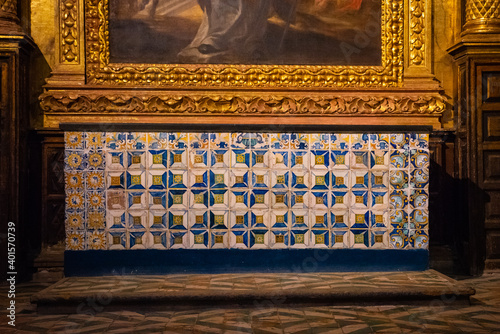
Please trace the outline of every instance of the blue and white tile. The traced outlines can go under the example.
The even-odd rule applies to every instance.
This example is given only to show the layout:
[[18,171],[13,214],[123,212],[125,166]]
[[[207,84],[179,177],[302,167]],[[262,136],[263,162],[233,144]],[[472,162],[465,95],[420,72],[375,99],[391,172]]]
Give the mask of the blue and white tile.
[[210,133],[190,133],[188,134],[189,142],[189,147],[193,150],[208,150],[210,146]]
[[127,134],[127,138],[126,145],[127,150],[143,150],[147,148],[147,140],[148,142],[147,134],[142,132],[131,132]]
[[106,135],[106,148],[109,150],[124,150],[126,149],[127,139],[128,133],[120,132],[107,132]]
[[218,210],[225,210],[229,209],[230,204],[229,199],[230,192],[226,189],[212,189],[210,190],[209,199],[209,204],[211,208]]
[[148,217],[148,224],[149,230],[165,230],[168,226],[168,214],[166,210],[149,210]]
[[66,204],[66,209],[69,210],[85,210],[87,206],[86,203],[86,197],[84,192],[80,191],[72,190],[68,190],[68,188],[65,192],[66,194],[65,198]]
[[168,171],[168,188],[177,189],[186,189],[189,180],[188,179],[188,174],[187,170],[176,170],[172,171]]
[[410,157],[411,167],[414,168],[420,169],[421,168],[425,168],[425,169],[429,168],[430,163],[429,152],[426,150],[411,149],[413,150],[410,150]]
[[349,169],[351,161],[350,160],[351,155],[350,155],[349,151],[346,151],[335,150],[331,151],[331,159],[330,168],[333,169]]
[[230,180],[229,177],[229,171],[226,169],[212,169],[214,170],[210,170],[210,188],[215,189],[223,189],[228,188]]
[[251,149],[252,145],[252,142],[251,133],[237,132],[233,133],[231,133],[231,148],[236,149]]
[[254,168],[269,168],[269,151],[261,150],[252,150],[251,153],[251,166]]
[[66,210],[65,215],[65,227],[67,231],[72,230],[85,230],[87,227],[86,212],[82,210]]
[[271,225],[271,229],[285,229],[289,228],[291,221],[290,216],[288,210],[284,209],[280,209],[282,210],[272,210],[270,213]]
[[152,150],[165,150],[169,148],[169,139],[170,135],[169,133],[161,132],[152,132],[148,133],[148,148]]
[[330,172],[327,170],[311,170],[311,189],[314,190],[328,190],[330,186]]
[[330,144],[331,148],[331,150],[340,151],[345,151],[350,149],[350,134],[345,134],[333,133],[335,134],[331,134]]
[[168,230],[168,238],[169,248],[172,249],[183,249],[190,248],[190,241],[188,231],[186,231]]
[[229,222],[231,230],[242,229],[248,229],[250,224],[250,218],[249,211],[245,210],[232,210],[229,215]]
[[167,174],[166,170],[149,170],[147,173],[147,185],[149,190],[157,191],[162,190],[166,190],[167,188]]
[[350,211],[349,218],[350,229],[368,229],[369,227],[370,212],[368,210],[358,209],[354,209]]
[[223,230],[218,231],[214,231],[210,230],[210,242],[209,247],[212,249],[225,249],[230,247],[230,232]]
[[290,245],[290,232],[287,230],[274,230],[274,229],[269,231],[269,248],[274,249],[281,249],[288,248]]
[[299,210],[301,209],[294,209],[290,211],[290,217],[291,223],[290,225],[292,229],[305,229],[309,228],[309,210],[305,209]]
[[390,233],[386,230],[370,230],[370,248],[377,249],[386,249],[390,248],[389,237]]
[[264,170],[253,170],[251,173],[251,187],[256,188],[268,188],[270,185],[270,176],[268,171]]
[[409,166],[409,152],[406,150],[396,150],[390,152],[390,166],[389,164],[390,169],[407,169]]
[[[250,245],[251,232],[247,230],[235,230],[228,232],[229,242],[229,247],[233,249],[247,249],[251,246]],[[263,247],[259,247],[262,248],[267,248],[267,246]]]
[[168,138],[168,148],[170,149],[177,150],[179,149],[184,150],[188,148],[188,142],[189,138],[187,133],[179,132],[172,132],[174,133],[169,133],[167,134]]
[[249,208],[250,204],[249,191],[247,190],[241,189],[232,189],[229,193],[229,206],[231,209],[238,210],[245,210]]
[[188,155],[187,150],[177,149],[175,150],[170,150],[169,152],[169,156],[168,160],[169,164],[169,167],[173,169],[187,169],[188,167]]
[[209,157],[210,158],[208,150],[196,149],[197,150],[192,149],[190,150],[189,151],[189,166],[192,168],[208,168],[210,165]]
[[389,181],[389,175],[388,171],[372,170],[370,174],[370,186],[372,190],[388,190],[390,182]]
[[242,170],[238,169],[231,169],[230,172],[230,178],[229,185],[231,188],[244,189],[248,188],[250,184],[250,182],[251,172],[245,169]]
[[169,209],[180,210],[187,210],[189,207],[190,198],[189,197],[191,193],[185,190],[181,190],[174,189],[167,191],[167,199],[168,207]]
[[210,235],[208,230],[190,230],[189,233],[189,239],[190,239],[189,243],[192,249],[208,249],[209,247],[209,239]]
[[105,231],[97,230],[90,230],[92,231],[87,231],[87,235],[86,238],[87,242],[87,246],[89,250],[106,250],[107,248],[107,240],[106,233]]
[[129,239],[130,250],[131,249],[146,249],[150,246],[149,243],[148,236],[145,231],[131,231],[128,233]]
[[369,135],[367,134],[352,134],[350,135],[351,149],[354,150],[368,150],[369,148]]
[[251,136],[251,148],[257,150],[268,150],[270,145],[270,138],[269,133],[261,132],[259,133],[252,133]]
[[122,151],[106,151],[105,155],[106,159],[106,169],[111,170],[125,170],[128,166],[127,156],[126,152]]
[[379,191],[373,190],[372,191],[369,195],[370,196],[368,206],[376,210],[384,210],[389,208],[390,207],[389,198],[389,193],[387,190],[383,191]]
[[309,217],[309,226],[312,228],[327,228],[329,225],[329,214],[327,210],[310,210]]
[[350,248],[351,239],[350,237],[350,233],[348,229],[332,229],[331,234],[331,248]]
[[211,133],[209,134],[210,140],[210,149],[213,150],[226,150],[230,148],[230,133],[225,132],[222,132],[218,133]]
[[249,150],[237,149],[233,149],[231,152],[231,167],[234,168],[249,168],[251,165],[251,154],[250,156],[251,151]]
[[351,229],[349,232],[349,246],[350,248],[361,249],[365,249],[370,247],[370,233],[368,229]]
[[292,150],[290,154],[290,165],[292,169],[296,169],[309,170],[310,168],[310,162],[311,156],[309,152],[308,151]]
[[336,229],[347,229],[349,226],[349,211],[345,210],[332,210],[330,213],[330,224],[331,228]]
[[372,209],[370,212],[370,228],[375,229],[381,229],[388,230],[392,229],[390,222],[390,217],[389,210],[380,210]]
[[191,189],[191,191],[186,193],[189,193],[189,205],[190,209],[208,209],[209,205],[209,191],[206,189]]
[[351,182],[350,183],[353,190],[364,190],[368,189],[370,178],[370,173],[366,170],[352,170],[350,174],[351,178]]
[[307,170],[293,170],[289,172],[291,177],[291,188],[298,190],[303,190],[301,189],[307,190],[310,186],[311,188],[310,176],[310,172]]
[[290,207],[293,209],[308,209],[311,200],[310,197],[310,192],[302,190],[295,190],[291,192],[290,193]]
[[210,153],[210,166],[213,168],[229,168],[231,165],[231,154],[229,150],[219,149],[215,149],[217,150],[211,150]]
[[215,230],[227,230],[229,226],[230,222],[229,221],[229,211],[225,210],[218,210],[214,209],[210,211],[210,229]]
[[397,134],[391,134],[390,137],[390,145],[391,149],[405,150],[409,149],[410,145],[410,139],[409,134],[399,133]]
[[429,215],[428,210],[418,208],[420,209],[415,209],[410,212],[410,216],[409,218],[411,222],[413,222],[415,228],[419,230],[428,230],[429,228]]
[[410,192],[410,208],[427,208],[429,204],[429,192],[424,189],[412,189]]
[[370,168],[370,152],[368,151],[353,151],[351,152],[350,153],[350,168],[353,169],[362,169],[366,170]]
[[270,148],[273,150],[286,150],[290,148],[290,144],[291,136],[289,133],[271,133],[270,135],[269,133],[270,143]]
[[368,154],[370,154],[370,168],[373,170],[385,170],[389,169],[389,165],[390,155],[388,151],[384,151],[376,150],[377,151],[372,151]]
[[276,189],[288,189],[290,183],[289,182],[289,178],[290,174],[288,171],[284,170],[272,170],[270,171],[271,179],[271,188]]
[[177,230],[181,231],[189,229],[188,228],[189,223],[188,216],[188,212],[185,210],[173,210],[173,209],[168,211],[168,226],[169,230]]
[[254,210],[250,211],[250,227],[253,229],[267,229],[271,227],[271,220],[269,215],[269,211],[265,210]]
[[290,136],[290,149],[293,150],[308,150],[310,147],[310,136],[309,134],[301,133],[291,133]]
[[326,133],[316,133],[310,135],[310,139],[311,149],[314,150],[329,150],[330,148],[330,134]]
[[292,229],[289,233],[289,247],[292,248],[308,248],[310,247],[311,235],[311,231],[307,229]]
[[129,170],[126,174],[126,188],[132,190],[142,190],[146,189],[147,186],[146,181],[146,175],[145,171],[141,170]]
[[428,150],[429,148],[429,134],[427,133],[411,133],[409,134],[410,138],[410,149],[417,149]]
[[65,189],[77,192],[81,192],[85,191],[87,184],[86,186],[87,178],[87,172],[83,171],[66,171],[65,174]]
[[391,189],[396,189],[398,190],[403,189],[401,190],[407,189],[409,185],[408,182],[409,181],[408,172],[403,170],[391,170],[390,173],[390,183]]
[[404,227],[408,225],[408,213],[404,210],[391,210],[389,213],[389,222],[391,226],[390,229],[401,229],[406,228]]
[[389,238],[391,239],[389,240],[391,248],[398,249],[404,249],[409,247],[409,241],[408,230],[400,229],[393,229],[390,233]]
[[201,188],[205,189],[209,187],[209,171],[205,169],[193,169],[188,172],[189,176],[189,183],[188,183],[190,188]]
[[332,185],[332,189],[336,191],[347,191],[350,186],[350,177],[351,171],[345,170],[333,170],[332,172],[331,170]]
[[412,188],[416,188],[423,189],[428,187],[429,183],[429,170],[427,169],[414,169],[410,174],[410,184]]
[[371,134],[369,135],[370,141],[370,149],[373,150],[389,150],[390,148],[389,144],[390,142],[390,135],[388,134]]
[[85,197],[85,204],[87,209],[94,210],[105,210],[106,205],[105,196],[105,192],[100,190],[98,191],[90,191],[90,190],[86,192]]
[[127,235],[125,231],[112,231],[107,233],[108,245],[108,249],[111,250],[123,250],[128,248],[128,239]]
[[313,248],[329,248],[331,243],[330,233],[329,230],[313,229],[315,230],[311,230],[310,235],[311,235],[310,242],[310,247]]
[[416,231],[411,231],[412,235],[411,239],[410,240],[412,247],[418,249],[428,249],[429,245],[429,234],[427,230],[414,230]]
[[310,155],[311,167],[313,169],[328,169],[330,165],[330,154],[328,150],[311,150],[311,157]]
[[339,209],[346,209],[350,206],[352,194],[350,192],[341,190],[343,191],[333,191],[330,193],[331,201],[330,199],[330,204],[331,208],[336,210]]
[[278,150],[280,151],[273,151],[269,153],[269,162],[270,168],[275,169],[288,169],[290,166],[290,152],[288,151]]
[[[248,231],[248,247],[252,249],[265,249],[270,248],[270,237],[271,233],[269,230],[263,229],[252,229]],[[236,231],[232,231],[232,233],[236,233]]]
[[314,192],[310,192],[309,202],[309,206],[311,209],[318,210],[327,209],[329,206],[329,198],[328,194],[330,194],[326,191],[312,191]]
[[64,158],[65,168],[64,166],[65,171],[75,170],[79,170],[82,171],[88,168],[88,154],[83,151],[65,151],[65,160]]
[[152,241],[151,244],[151,249],[155,249],[162,250],[168,249],[168,232],[166,231],[151,231],[150,233],[150,237]]
[[207,210],[190,210],[189,215],[189,224],[188,224],[190,229],[207,229],[209,228],[210,216],[210,212]]
[[127,211],[127,230],[132,231],[139,231],[139,230],[143,231],[147,229],[148,225],[148,215],[146,211],[142,210],[132,210],[132,209]]
[[269,190],[263,189],[254,189],[250,194],[250,207],[253,209],[265,209],[269,208],[270,204],[270,194]]
[[152,210],[163,210],[167,209],[167,195],[166,191],[150,191],[149,193],[148,191],[149,201],[149,209]]
[[367,209],[369,205],[370,199],[370,192],[366,190],[362,189],[358,190],[355,190],[351,191],[351,195],[350,204],[351,208],[362,209]]

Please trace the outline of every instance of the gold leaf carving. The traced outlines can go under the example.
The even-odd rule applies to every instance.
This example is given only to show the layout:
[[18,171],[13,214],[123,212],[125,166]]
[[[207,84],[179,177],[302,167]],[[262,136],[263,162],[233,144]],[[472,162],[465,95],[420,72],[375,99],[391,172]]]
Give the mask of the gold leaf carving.
[[305,88],[338,88],[355,87],[359,88],[374,87],[393,87],[402,85],[403,61],[403,0],[382,1],[382,59],[381,66],[321,66],[267,65],[197,65],[128,64],[114,64],[109,62],[109,0],[86,0],[85,20],[86,26],[86,57],[87,79],[89,83],[101,85],[140,86],[186,87],[278,88],[282,87]]
[[60,0],[60,13],[61,41],[60,54],[62,63],[78,63],[79,61],[78,57],[79,51],[79,37],[78,4],[78,0]]
[[196,97],[182,96],[151,96],[143,97],[103,95],[96,96],[82,95],[71,96],[59,93],[41,95],[41,108],[47,113],[115,113],[150,114],[191,114],[202,113],[206,115],[211,114],[245,114],[298,115],[302,114],[313,115],[379,115],[394,114],[439,115],[445,110],[446,104],[443,98],[436,95],[412,97],[384,97],[372,96],[356,97],[352,96],[344,97],[302,97],[298,98],[286,97],[247,97],[200,96]]
[[410,0],[410,65],[424,65],[425,47],[424,39],[425,37],[425,0]]

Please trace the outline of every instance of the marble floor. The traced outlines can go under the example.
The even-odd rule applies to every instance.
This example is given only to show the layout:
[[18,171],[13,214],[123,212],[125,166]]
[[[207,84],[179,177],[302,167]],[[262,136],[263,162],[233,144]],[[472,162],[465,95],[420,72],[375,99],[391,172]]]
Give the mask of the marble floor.
[[0,313],[0,333],[169,333],[374,333],[500,333],[500,272],[476,278],[465,279],[460,282],[476,289],[476,294],[471,299],[470,305],[466,305],[442,298],[436,298],[423,305],[333,306],[295,306],[282,303],[278,300],[256,303],[250,307],[244,307],[229,305],[218,307],[171,308],[167,311],[142,312],[143,305],[137,305],[135,311],[99,312],[99,301],[81,305],[73,314],[57,314],[45,315],[37,314],[36,309],[30,302],[31,296],[51,285],[46,283],[28,283],[18,284],[16,299],[17,307],[16,328],[8,326],[5,307],[7,300],[6,286],[1,286],[2,309]]

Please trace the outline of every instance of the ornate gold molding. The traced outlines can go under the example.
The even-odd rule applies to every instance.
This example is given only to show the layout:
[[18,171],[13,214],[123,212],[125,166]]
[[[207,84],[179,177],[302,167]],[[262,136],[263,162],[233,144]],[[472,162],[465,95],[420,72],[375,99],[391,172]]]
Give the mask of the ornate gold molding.
[[446,107],[446,101],[440,96],[435,95],[423,96],[371,96],[357,97],[353,96],[341,97],[280,97],[274,96],[264,97],[210,96],[148,96],[142,97],[120,94],[90,95],[59,93],[41,95],[41,105],[45,113],[109,113],[146,114],[188,114],[219,115],[237,114],[244,115],[252,114],[273,115],[411,115],[429,115],[438,116],[443,113]]
[[500,33],[500,0],[466,0],[465,13],[465,17],[464,34],[469,33]]
[[62,0],[60,3],[60,30],[61,38],[60,55],[62,63],[69,64],[79,63],[79,31],[78,8],[78,0]]
[[92,84],[104,85],[139,86],[184,87],[221,87],[266,88],[290,87],[297,88],[311,88],[382,87],[394,87],[402,84],[403,72],[403,0],[382,1],[382,66],[326,66],[236,65],[178,65],[134,64],[114,64],[109,62],[109,0],[86,0],[85,18],[86,22],[87,81]]
[[409,22],[410,26],[410,44],[409,57],[410,65],[425,65],[425,30],[426,26],[425,21],[425,0],[410,0],[410,18]]

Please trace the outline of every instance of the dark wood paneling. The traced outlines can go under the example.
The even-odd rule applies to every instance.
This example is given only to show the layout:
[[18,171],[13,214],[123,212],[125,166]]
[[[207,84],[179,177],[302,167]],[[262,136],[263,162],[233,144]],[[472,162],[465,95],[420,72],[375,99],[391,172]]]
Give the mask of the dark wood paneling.
[[482,88],[483,102],[500,102],[500,72],[492,72],[488,71],[483,73],[483,86]]
[[483,141],[500,141],[500,111],[483,111]]

